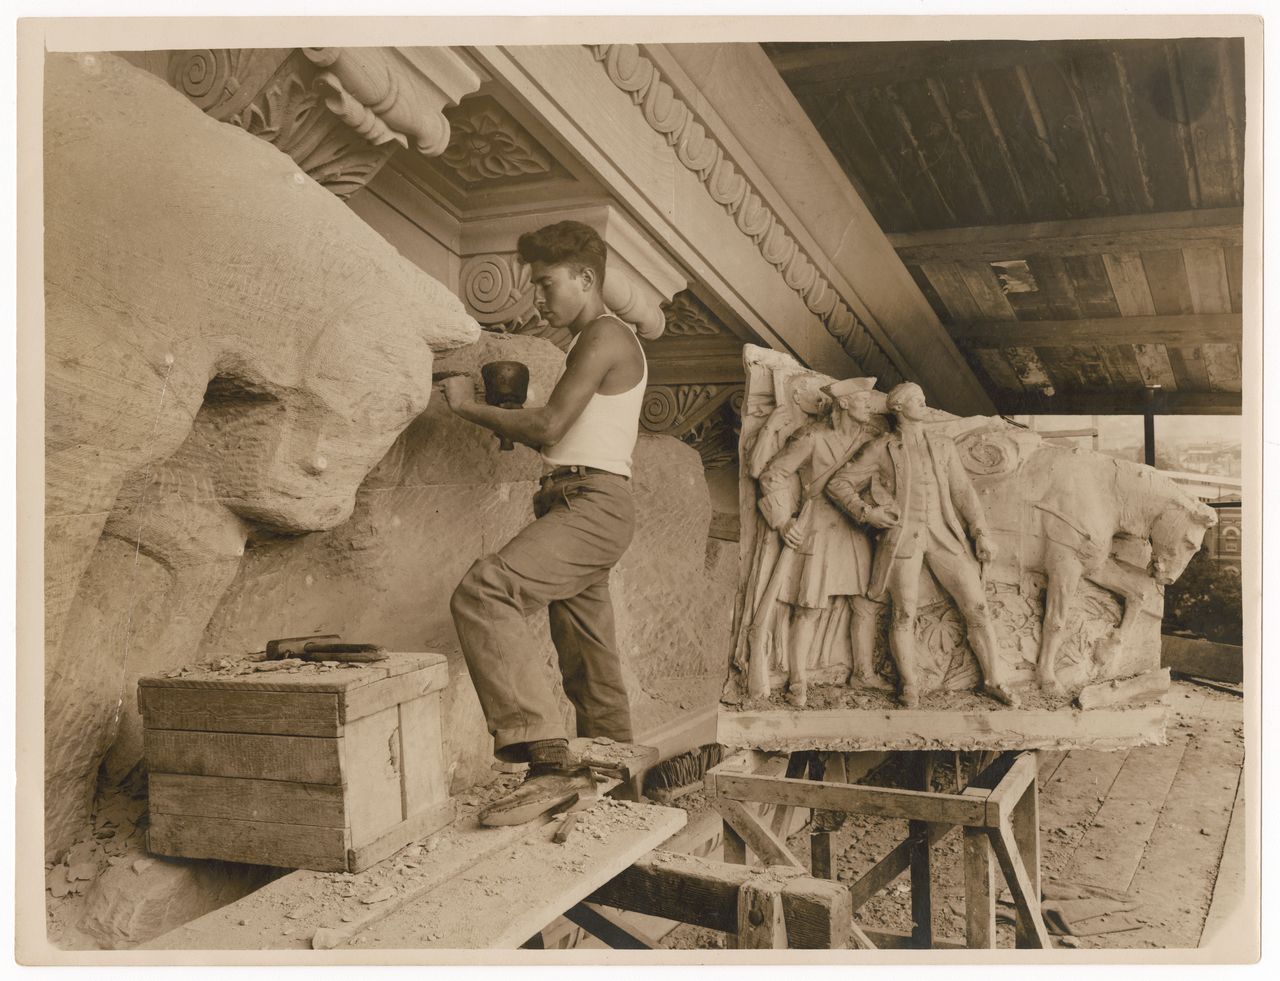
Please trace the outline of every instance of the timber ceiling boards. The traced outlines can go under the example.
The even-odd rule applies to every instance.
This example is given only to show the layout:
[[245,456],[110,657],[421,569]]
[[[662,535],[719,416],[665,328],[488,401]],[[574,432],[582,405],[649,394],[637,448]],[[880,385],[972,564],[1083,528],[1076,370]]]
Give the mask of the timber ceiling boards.
[[892,42],[765,44],[764,49],[885,232],[922,291],[1003,411],[1141,411],[1148,386],[1160,386],[1159,405],[1164,412],[1240,412],[1240,368],[1244,139],[1244,51],[1241,39],[1194,38],[1143,40]]

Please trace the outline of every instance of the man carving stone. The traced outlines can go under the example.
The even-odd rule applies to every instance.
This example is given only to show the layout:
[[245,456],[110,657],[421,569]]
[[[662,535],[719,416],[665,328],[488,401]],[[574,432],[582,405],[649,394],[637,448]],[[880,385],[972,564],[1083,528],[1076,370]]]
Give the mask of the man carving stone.
[[521,824],[593,787],[589,769],[572,766],[554,691],[540,670],[524,618],[546,606],[566,694],[575,707],[578,735],[632,741],[630,710],[616,644],[608,575],[631,541],[636,513],[628,480],[648,371],[644,355],[632,329],[606,311],[602,295],[607,246],[588,225],[563,221],[519,238],[519,257],[530,265],[537,309],[550,325],[573,333],[564,371],[544,407],[505,409],[474,402],[474,380],[463,376],[445,379],[445,397],[456,415],[541,451],[545,474],[533,501],[535,520],[498,551],[475,562],[452,595],[451,609],[460,644],[495,743],[495,756],[507,762],[530,762],[529,774],[521,786],[480,813],[481,822],[490,825]]
[[[820,616],[833,597],[848,597],[852,605],[853,618],[851,682],[870,685],[876,683],[871,654],[874,642],[875,604],[865,598],[871,566],[871,548],[866,533],[832,505],[824,493],[828,479],[880,430],[873,426],[872,395],[875,378],[856,378],[836,382],[824,388],[833,400],[831,422],[805,426],[792,437],[761,474],[759,508],[766,521],[797,554],[778,593],[778,600],[793,607],[793,627],[787,646],[790,678],[788,700],[801,708],[807,701],[806,669]],[[799,474],[799,498],[792,476]]]
[[[826,490],[831,499],[857,522],[882,530],[876,546],[869,595],[876,599],[888,594],[893,608],[890,645],[901,681],[900,702],[908,708],[919,705],[920,690],[915,657],[915,633],[920,577],[926,563],[938,582],[953,598],[966,624],[969,642],[983,674],[983,691],[1007,705],[1017,705],[1016,695],[1004,681],[994,629],[986,599],[981,565],[994,561],[995,550],[986,526],[983,510],[951,439],[921,424],[932,415],[920,386],[906,381],[889,392],[888,407],[897,417],[898,431],[872,441],[830,479]],[[972,536],[976,558],[970,553],[968,536]]]

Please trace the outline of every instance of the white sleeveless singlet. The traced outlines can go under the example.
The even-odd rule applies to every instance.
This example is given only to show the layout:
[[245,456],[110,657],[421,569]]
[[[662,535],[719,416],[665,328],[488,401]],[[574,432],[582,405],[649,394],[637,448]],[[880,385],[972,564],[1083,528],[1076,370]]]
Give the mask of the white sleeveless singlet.
[[[638,433],[639,417],[647,382],[647,361],[641,348],[643,371],[640,381],[628,391],[611,395],[594,393],[580,415],[558,443],[543,447],[542,455],[546,470],[561,466],[587,466],[630,477],[632,456]],[[571,352],[581,334],[575,336],[566,352]]]

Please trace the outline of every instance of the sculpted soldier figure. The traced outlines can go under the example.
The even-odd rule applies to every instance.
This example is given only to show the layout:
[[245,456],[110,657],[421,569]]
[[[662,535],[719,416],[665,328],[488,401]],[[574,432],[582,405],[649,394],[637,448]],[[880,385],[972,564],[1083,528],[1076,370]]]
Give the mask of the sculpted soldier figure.
[[[857,522],[881,530],[874,557],[869,595],[878,599],[887,593],[892,603],[891,649],[901,680],[900,702],[907,707],[918,706],[920,693],[915,656],[915,631],[921,573],[925,564],[955,602],[966,624],[968,639],[983,674],[983,691],[1007,705],[1017,705],[1016,696],[1004,680],[980,564],[993,562],[995,550],[986,526],[982,506],[956,451],[953,440],[921,424],[931,415],[920,386],[906,381],[889,392],[888,407],[896,416],[899,430],[872,441],[828,481],[827,496]],[[969,535],[972,539],[976,558],[969,551]]]
[[[875,378],[854,378],[833,383],[824,389],[833,399],[831,422],[805,426],[791,438],[761,474],[759,508],[767,523],[779,533],[786,547],[797,552],[792,563],[779,562],[774,573],[783,577],[776,599],[793,607],[793,627],[788,645],[790,703],[803,707],[807,698],[806,668],[820,616],[833,597],[849,597],[853,605],[853,667],[850,675],[860,683],[874,684],[872,657],[875,605],[866,599],[871,563],[871,549],[867,534],[836,509],[823,493],[828,479],[880,430],[873,425],[872,395]],[[793,477],[799,475],[799,497]]]

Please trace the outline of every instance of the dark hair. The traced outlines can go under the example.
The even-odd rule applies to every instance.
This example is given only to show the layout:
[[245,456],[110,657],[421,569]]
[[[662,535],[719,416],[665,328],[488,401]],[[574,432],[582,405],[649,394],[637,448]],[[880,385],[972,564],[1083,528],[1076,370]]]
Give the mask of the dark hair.
[[588,225],[574,221],[562,221],[521,235],[517,244],[517,251],[520,259],[527,264],[539,261],[550,264],[567,264],[578,274],[586,267],[595,273],[598,285],[603,287],[607,254],[607,247],[597,232]]

